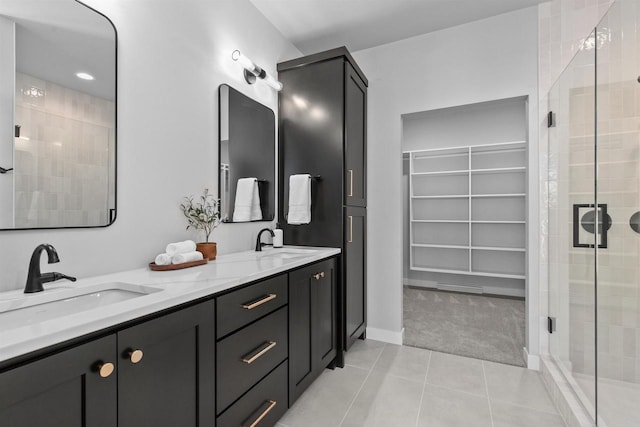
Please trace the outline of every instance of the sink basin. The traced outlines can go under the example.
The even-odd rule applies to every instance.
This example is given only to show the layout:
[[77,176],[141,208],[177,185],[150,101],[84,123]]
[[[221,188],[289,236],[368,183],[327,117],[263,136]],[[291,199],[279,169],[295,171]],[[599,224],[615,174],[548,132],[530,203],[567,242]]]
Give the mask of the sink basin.
[[146,286],[115,282],[86,286],[76,289],[50,290],[36,295],[32,294],[6,301],[0,301],[0,323],[3,329],[10,329],[42,322],[64,316],[98,308],[125,301],[160,291],[162,290]]
[[318,251],[311,249],[287,248],[274,248],[263,252],[262,258],[273,257],[283,259],[288,259],[302,257],[307,256]]

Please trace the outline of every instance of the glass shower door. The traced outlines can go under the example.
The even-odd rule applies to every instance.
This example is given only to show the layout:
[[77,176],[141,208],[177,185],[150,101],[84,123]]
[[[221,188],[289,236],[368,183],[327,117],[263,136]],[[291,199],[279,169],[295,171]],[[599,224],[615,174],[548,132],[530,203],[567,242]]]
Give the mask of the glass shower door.
[[597,47],[597,82],[596,195],[597,203],[606,208],[606,215],[601,208],[598,222],[607,238],[606,245],[601,244],[596,253],[597,275],[596,279],[597,299],[597,402],[598,424],[610,427],[627,426],[640,426],[640,215],[640,141],[640,33],[637,27],[640,22],[640,2],[636,0],[617,0],[598,26],[593,44]]
[[548,161],[549,243],[549,303],[550,325],[554,330],[550,335],[550,353],[585,407],[599,426],[616,427],[640,426],[640,0],[616,0],[601,22],[583,42],[580,50],[549,93],[550,120]]
[[596,417],[595,284],[595,252],[596,236],[593,232],[595,196],[595,78],[596,50],[584,47],[574,58],[549,93],[549,112],[548,184],[549,222],[548,226],[549,270],[549,303],[550,327],[555,330],[550,335],[550,353],[592,417]]

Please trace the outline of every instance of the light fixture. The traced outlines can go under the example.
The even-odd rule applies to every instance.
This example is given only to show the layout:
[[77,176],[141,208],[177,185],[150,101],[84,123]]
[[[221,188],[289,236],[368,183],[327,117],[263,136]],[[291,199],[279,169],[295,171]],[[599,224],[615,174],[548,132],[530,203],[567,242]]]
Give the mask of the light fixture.
[[257,79],[258,78],[262,79],[265,83],[277,91],[281,91],[283,84],[271,76],[263,69],[255,64],[255,63],[245,56],[238,50],[234,50],[232,54],[232,59],[240,63],[244,68],[244,75],[245,81],[249,84],[254,84]]
[[76,76],[81,79],[90,81],[95,79],[94,78],[92,75],[85,72],[80,72],[76,73]]

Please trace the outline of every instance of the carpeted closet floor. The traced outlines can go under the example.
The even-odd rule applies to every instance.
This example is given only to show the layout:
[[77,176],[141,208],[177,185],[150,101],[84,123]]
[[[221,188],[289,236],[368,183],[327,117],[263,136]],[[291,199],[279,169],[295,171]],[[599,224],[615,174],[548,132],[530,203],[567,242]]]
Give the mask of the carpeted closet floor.
[[518,366],[524,366],[523,348],[525,344],[525,303],[523,299],[504,298],[480,295],[464,294],[404,286],[404,344],[417,347],[448,353]]

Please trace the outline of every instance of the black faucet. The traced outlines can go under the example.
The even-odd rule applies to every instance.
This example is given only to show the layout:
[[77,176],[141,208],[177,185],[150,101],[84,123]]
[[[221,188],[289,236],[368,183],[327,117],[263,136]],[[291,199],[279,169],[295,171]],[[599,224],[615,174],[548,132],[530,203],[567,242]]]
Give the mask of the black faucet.
[[32,293],[44,291],[42,284],[62,279],[66,279],[75,282],[76,278],[65,275],[57,272],[53,272],[42,274],[40,270],[40,260],[42,251],[46,251],[48,255],[48,263],[50,264],[59,262],[59,258],[57,252],[53,246],[49,244],[42,244],[35,248],[30,261],[27,280],[24,293]]
[[262,243],[261,240],[261,236],[263,232],[268,231],[273,238],[275,236],[274,231],[268,228],[265,228],[261,230],[260,231],[257,236],[255,251],[262,251],[262,247],[267,245],[269,244]]

